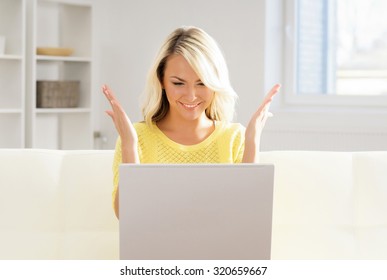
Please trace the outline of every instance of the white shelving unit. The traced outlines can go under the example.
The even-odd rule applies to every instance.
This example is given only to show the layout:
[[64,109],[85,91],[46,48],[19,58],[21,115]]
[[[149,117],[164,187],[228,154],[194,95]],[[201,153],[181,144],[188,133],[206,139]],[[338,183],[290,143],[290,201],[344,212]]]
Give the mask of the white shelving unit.
[[25,144],[25,70],[26,21],[26,5],[25,0],[0,0],[0,36],[5,37],[5,50],[4,54],[0,54],[0,148],[22,148]]
[[[33,0],[29,6],[31,25],[29,32],[31,36],[28,47],[29,53],[28,76],[29,78],[27,96],[29,118],[27,123],[28,129],[28,136],[27,146],[33,148],[62,149],[93,149],[92,118],[92,4],[84,1],[46,0]],[[80,81],[80,98],[78,108],[37,108],[37,81],[48,81]],[[75,49],[71,56],[53,56],[37,55],[35,50],[39,47],[61,47]]]

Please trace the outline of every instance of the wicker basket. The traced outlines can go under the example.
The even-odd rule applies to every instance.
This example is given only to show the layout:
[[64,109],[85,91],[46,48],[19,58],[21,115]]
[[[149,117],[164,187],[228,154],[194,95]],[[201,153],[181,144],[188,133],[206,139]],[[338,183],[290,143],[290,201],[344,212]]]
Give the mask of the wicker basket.
[[78,106],[79,99],[79,95],[80,81],[37,81],[37,108],[73,108]]

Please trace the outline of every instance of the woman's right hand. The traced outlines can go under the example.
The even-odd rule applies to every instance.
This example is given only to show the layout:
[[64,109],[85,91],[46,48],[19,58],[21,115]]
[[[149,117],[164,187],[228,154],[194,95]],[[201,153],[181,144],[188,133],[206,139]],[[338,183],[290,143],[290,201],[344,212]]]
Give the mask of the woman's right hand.
[[111,110],[107,110],[105,111],[112,119],[116,129],[121,139],[122,151],[122,159],[124,163],[137,163],[139,162],[137,149],[138,139],[136,131],[132,123],[118,100],[112,91],[107,85],[103,85],[102,90],[105,96],[109,102],[111,106]]

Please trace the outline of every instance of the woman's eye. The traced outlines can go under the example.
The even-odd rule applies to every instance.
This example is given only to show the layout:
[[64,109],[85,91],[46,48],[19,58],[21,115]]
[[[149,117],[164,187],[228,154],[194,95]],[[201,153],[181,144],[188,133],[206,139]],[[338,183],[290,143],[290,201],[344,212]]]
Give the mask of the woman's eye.
[[174,85],[179,86],[183,85],[183,83],[179,82],[173,82]]

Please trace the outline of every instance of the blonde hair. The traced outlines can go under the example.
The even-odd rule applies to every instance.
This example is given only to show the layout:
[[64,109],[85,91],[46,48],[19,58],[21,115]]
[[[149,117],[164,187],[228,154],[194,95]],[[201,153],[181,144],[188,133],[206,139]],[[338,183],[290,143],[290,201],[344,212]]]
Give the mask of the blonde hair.
[[167,61],[170,56],[175,54],[182,55],[187,61],[199,77],[206,87],[215,92],[213,100],[209,107],[206,110],[207,117],[213,120],[224,121],[228,122],[233,119],[235,111],[235,104],[237,95],[230,84],[228,70],[225,60],[221,51],[215,40],[200,28],[194,27],[182,27],[177,29],[169,35],[163,44],[148,75],[148,79],[144,94],[144,99],[142,107],[142,112],[145,122],[149,125],[162,119],[167,113],[169,109],[169,104],[162,86]]

